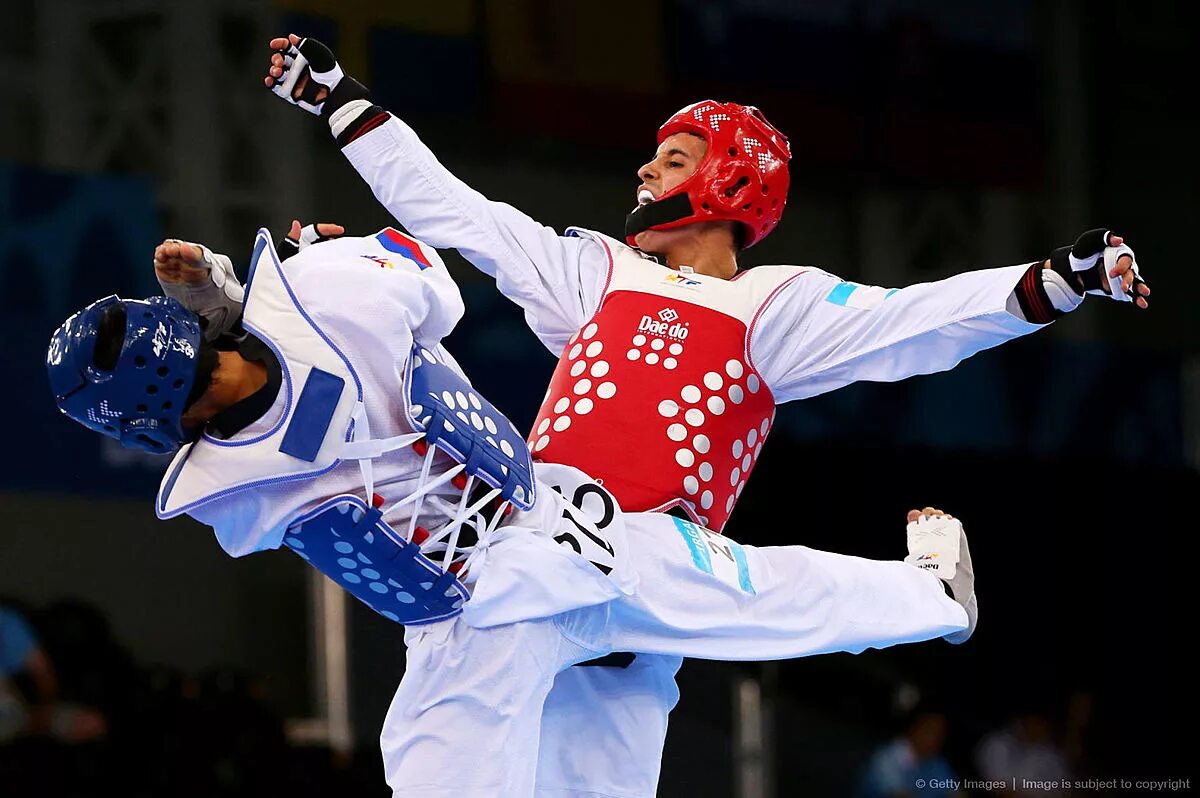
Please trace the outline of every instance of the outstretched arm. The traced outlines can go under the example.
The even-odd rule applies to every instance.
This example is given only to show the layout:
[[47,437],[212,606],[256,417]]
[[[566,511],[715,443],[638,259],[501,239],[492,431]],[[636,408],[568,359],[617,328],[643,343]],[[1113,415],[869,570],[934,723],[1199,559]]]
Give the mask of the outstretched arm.
[[409,126],[369,100],[363,86],[344,76],[332,55],[320,42],[293,36],[271,40],[272,64],[265,82],[277,95],[326,119],[343,152],[388,211],[415,236],[437,248],[454,248],[480,270],[496,279],[499,290],[523,308],[532,331],[554,352],[594,313],[607,274],[608,260],[601,246],[588,239],[562,236],[508,204],[492,201],[451,174]]
[[891,290],[851,283],[817,270],[798,275],[773,298],[752,331],[751,346],[752,357],[780,402],[818,395],[857,381],[894,381],[950,369],[971,355],[1041,328],[1079,306],[1086,292],[1129,301],[1144,310],[1151,289],[1140,279],[1131,251],[1120,237],[1097,229],[1081,236],[1075,246],[1055,250],[1049,259],[1036,263],[967,272],[943,280]]

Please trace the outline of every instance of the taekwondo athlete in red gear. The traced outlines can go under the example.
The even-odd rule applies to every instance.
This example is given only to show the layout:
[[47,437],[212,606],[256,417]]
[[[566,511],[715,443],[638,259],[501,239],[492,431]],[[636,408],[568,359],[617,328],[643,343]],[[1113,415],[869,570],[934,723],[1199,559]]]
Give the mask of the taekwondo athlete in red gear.
[[[333,56],[317,42],[276,38],[266,84],[281,96],[324,116],[348,159],[395,218],[433,246],[455,248],[525,310],[528,324],[560,362],[529,440],[536,458],[575,464],[602,480],[626,509],[659,510],[677,507],[695,521],[719,531],[733,510],[773,422],[773,405],[817,395],[859,380],[892,381],[948,369],[977,352],[1034,331],[1075,308],[1087,292],[1146,306],[1150,288],[1139,278],[1132,251],[1110,231],[1090,231],[1046,260],[964,273],[944,280],[891,290],[848,282],[819,269],[784,265],[739,269],[738,254],[774,229],[787,202],[789,143],[755,107],[705,100],[681,109],[659,129],[656,156],[639,170],[638,206],[627,218],[624,242],[575,227],[561,235],[506,204],[489,200],[450,174],[406,124],[371,102],[363,86],[329,69]],[[632,701],[653,695],[658,717],[621,709],[637,723],[610,718],[614,735],[638,735],[637,744],[597,740],[592,752],[611,747],[614,762],[624,751],[649,751],[648,738],[665,732],[666,712],[678,696],[663,674],[679,664],[663,660],[660,668],[614,674],[599,668],[564,673],[581,702],[617,692],[617,687],[582,682],[627,681]],[[563,701],[564,728],[584,710]],[[570,780],[566,765],[546,775],[549,781]],[[647,794],[645,778],[619,794]],[[306,74],[304,53],[325,63]]]

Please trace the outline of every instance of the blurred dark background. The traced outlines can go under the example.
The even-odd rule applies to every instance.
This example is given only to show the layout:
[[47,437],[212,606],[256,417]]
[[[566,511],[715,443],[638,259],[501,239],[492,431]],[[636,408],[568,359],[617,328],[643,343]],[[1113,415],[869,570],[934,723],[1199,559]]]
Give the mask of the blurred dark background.
[[[982,626],[963,649],[939,643],[765,665],[685,664],[660,787],[661,796],[749,795],[736,779],[736,690],[752,683],[771,711],[767,796],[850,796],[870,782],[899,735],[960,777],[1020,776],[1012,762],[1051,762],[1041,770],[1097,779],[1168,779],[1194,776],[1194,669],[1186,652],[1195,620],[1192,499],[1200,488],[1200,323],[1190,296],[1200,127],[1195,78],[1196,4],[1182,2],[870,0],[451,0],[381,3],[346,0],[3,0],[3,122],[0,126],[0,336],[6,388],[0,395],[7,456],[0,465],[0,795],[94,795],[114,784],[130,795],[385,794],[375,737],[404,664],[400,629],[355,606],[349,627],[354,754],[336,757],[289,722],[315,713],[310,577],[299,560],[277,552],[234,561],[193,521],[156,522],[150,501],[164,462],[129,453],[57,416],[42,366],[48,334],[72,311],[103,294],[154,294],[151,249],[164,235],[204,242],[244,264],[259,225],[281,234],[291,219],[339,221],[360,235],[391,223],[315,119],[274,99],[261,85],[269,37],[290,30],[320,38],[466,182],[558,229],[575,224],[618,234],[659,123],[680,106],[705,96],[755,104],[792,139],[790,207],[779,229],[743,262],[815,264],[852,281],[896,287],[972,269],[1037,260],[1092,226],[1110,226],[1128,238],[1155,293],[1149,313],[1095,299],[1048,330],[969,360],[953,372],[890,385],[863,384],[781,409],[775,434],[727,532],[747,544],[803,544],[867,557],[901,558],[905,510],[933,503],[966,520],[981,587]],[[448,343],[478,386],[522,427],[532,421],[554,362],[485,277],[446,252],[468,302],[468,315]]]

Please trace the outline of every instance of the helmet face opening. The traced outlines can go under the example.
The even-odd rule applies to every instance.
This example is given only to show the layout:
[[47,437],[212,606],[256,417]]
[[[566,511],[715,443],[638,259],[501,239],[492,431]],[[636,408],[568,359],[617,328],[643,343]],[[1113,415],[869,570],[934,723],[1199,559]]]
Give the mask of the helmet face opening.
[[172,298],[154,297],[144,300],[124,300],[112,295],[96,302],[69,318],[52,336],[47,355],[48,374],[58,407],[66,415],[93,430],[118,440],[122,445],[155,453],[169,453],[192,437],[182,429],[181,419],[196,379],[201,340],[198,318]]
[[115,368],[124,345],[125,331],[127,318],[124,306],[120,304],[112,304],[104,311],[99,322],[92,360],[94,367],[102,371],[111,371]]
[[[786,204],[789,179],[790,146],[786,137],[769,123],[756,107],[705,100],[681,109],[659,128],[657,139],[659,144],[669,136],[682,132],[700,136],[708,145],[704,157],[692,175],[656,200],[631,212],[626,221],[626,242],[635,247],[635,235],[648,229],[666,230],[701,221],[734,221],[744,233],[740,238],[743,248],[751,246],[769,234],[779,222]],[[687,197],[687,204],[675,202],[671,210],[651,209],[656,204],[680,196]]]

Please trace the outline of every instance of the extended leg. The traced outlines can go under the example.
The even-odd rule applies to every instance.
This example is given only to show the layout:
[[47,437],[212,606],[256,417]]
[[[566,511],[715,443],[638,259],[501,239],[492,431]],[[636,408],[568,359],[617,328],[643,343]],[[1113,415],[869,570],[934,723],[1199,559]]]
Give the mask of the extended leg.
[[635,552],[640,580],[636,594],[572,617],[566,627],[576,639],[599,643],[611,650],[649,652],[710,659],[745,660],[788,658],[840,651],[851,652],[937,638],[967,629],[967,613],[947,595],[938,577],[900,561],[876,561],[818,551],[799,546],[761,548],[741,545],[679,519],[655,514],[627,514],[631,540],[638,541]]
[[483,629],[471,629],[461,617],[406,631],[407,669],[386,716],[381,741],[386,779],[395,796],[422,798],[528,798],[533,795],[543,703],[559,670],[593,654],[564,639],[552,621],[531,621]]
[[568,668],[558,675],[544,707],[538,763],[536,795],[540,798],[649,798],[655,797],[669,714],[680,697],[674,680],[681,658],[639,654],[626,667],[594,666]]

